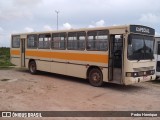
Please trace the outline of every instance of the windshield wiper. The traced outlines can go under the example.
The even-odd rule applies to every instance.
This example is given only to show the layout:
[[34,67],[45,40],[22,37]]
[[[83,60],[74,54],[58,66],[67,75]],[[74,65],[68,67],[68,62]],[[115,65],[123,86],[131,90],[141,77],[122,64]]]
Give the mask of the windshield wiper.
[[141,59],[141,58],[140,56],[139,59],[137,61],[138,63]]

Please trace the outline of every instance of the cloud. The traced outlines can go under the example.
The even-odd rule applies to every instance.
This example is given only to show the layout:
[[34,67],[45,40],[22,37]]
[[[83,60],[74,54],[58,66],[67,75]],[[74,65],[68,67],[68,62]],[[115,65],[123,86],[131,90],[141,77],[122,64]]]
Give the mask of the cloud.
[[55,10],[60,10],[59,19],[59,29],[63,29],[82,28],[87,27],[94,28],[92,27],[110,26],[114,25],[135,24],[140,24],[152,27],[157,30],[156,32],[160,33],[160,23],[159,25],[160,17],[160,13],[159,0],[102,0],[79,0],[77,5],[77,1],[69,0],[0,0],[0,26],[6,31],[2,32],[10,33],[15,30],[19,33],[22,31],[34,31],[39,31],[55,29],[56,31],[57,14],[56,16]]
[[119,24],[114,24],[111,26],[119,26]]
[[3,32],[4,30],[1,26],[0,28],[0,32]]
[[43,1],[41,0],[13,0],[13,2],[14,4],[22,7],[22,6],[25,7],[23,6],[27,7],[25,6],[30,7],[34,7],[34,6],[39,4]]
[[99,20],[101,21],[98,21],[95,23],[96,27],[101,27],[105,26],[105,21],[103,20]]
[[68,23],[64,23],[63,26],[64,29],[72,29],[72,26]]
[[160,19],[160,15],[156,15],[151,13],[146,13],[148,14],[142,14],[139,20],[142,22],[147,23],[153,23],[151,24],[159,23]]
[[[1,34],[0,32],[0,47],[10,47],[10,46],[11,41],[10,43],[11,35],[7,33],[3,33]],[[4,31],[3,29],[2,31]]]
[[105,26],[105,21],[104,20],[100,20],[96,22],[93,22],[93,25],[89,25],[88,28],[101,27]]
[[[23,21],[25,21],[29,19],[33,18],[34,14],[33,9],[35,9],[36,9],[37,5],[39,0],[33,0],[34,1],[30,0],[10,0],[8,1],[0,1],[0,21],[1,19],[0,23],[2,21],[6,21],[7,19],[7,23],[8,22],[16,20],[23,19]],[[32,8],[28,6],[31,6],[29,5],[33,6],[32,5],[34,6],[32,10]],[[35,2],[37,1],[37,3]],[[41,3],[40,1],[39,3]],[[30,5],[29,4],[30,2]]]
[[53,30],[51,26],[47,25],[46,25],[43,27],[45,31],[52,31]]
[[158,37],[160,37],[160,33],[156,32],[155,31],[155,36]]
[[92,25],[89,25],[88,28],[94,28],[96,26]]
[[28,11],[22,11],[17,8],[12,8],[14,9],[8,9],[1,11],[0,12],[0,19],[3,20],[12,21],[18,19],[32,19],[33,17],[33,16],[32,12]]
[[34,29],[30,27],[26,27],[24,28],[25,32],[34,32]]

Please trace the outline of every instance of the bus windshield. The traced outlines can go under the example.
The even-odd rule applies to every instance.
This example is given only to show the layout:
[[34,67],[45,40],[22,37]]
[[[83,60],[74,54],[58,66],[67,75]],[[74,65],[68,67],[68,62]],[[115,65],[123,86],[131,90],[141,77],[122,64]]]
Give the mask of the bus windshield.
[[137,61],[141,60],[154,59],[153,51],[154,41],[154,37],[147,36],[141,35],[136,35],[132,34],[132,36],[131,34],[128,40],[128,59],[131,60],[139,60]]

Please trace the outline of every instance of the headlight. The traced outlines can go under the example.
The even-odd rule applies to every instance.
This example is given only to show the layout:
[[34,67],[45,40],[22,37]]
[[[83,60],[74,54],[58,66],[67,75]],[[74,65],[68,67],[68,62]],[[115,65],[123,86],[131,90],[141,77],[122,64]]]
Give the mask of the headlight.
[[151,70],[150,73],[152,75],[156,74],[155,73],[155,70]]
[[138,77],[138,73],[137,72],[133,72],[133,77]]
[[132,73],[131,72],[127,72],[126,75],[126,77],[132,77]]
[[138,77],[138,72],[127,72],[126,75],[126,77]]
[[140,77],[144,76],[153,75],[155,74],[155,70],[150,70],[148,71],[133,72],[126,72],[126,77]]

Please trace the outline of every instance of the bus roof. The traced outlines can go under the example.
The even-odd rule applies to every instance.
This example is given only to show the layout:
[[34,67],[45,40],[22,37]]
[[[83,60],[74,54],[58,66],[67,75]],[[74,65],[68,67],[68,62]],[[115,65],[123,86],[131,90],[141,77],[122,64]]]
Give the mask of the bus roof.
[[[128,25],[119,25],[115,26],[101,27],[87,28],[72,29],[66,30],[60,30],[56,31],[58,30],[46,31],[32,32],[19,33],[15,33],[11,35],[19,35],[34,34],[39,34],[52,33],[56,33],[71,32],[85,31],[100,30],[104,30],[119,29],[126,29],[127,31],[127,27],[128,29],[131,25],[135,26],[132,24]],[[142,26],[144,25],[135,25],[138,26]],[[147,27],[147,26],[143,26],[145,27]]]

